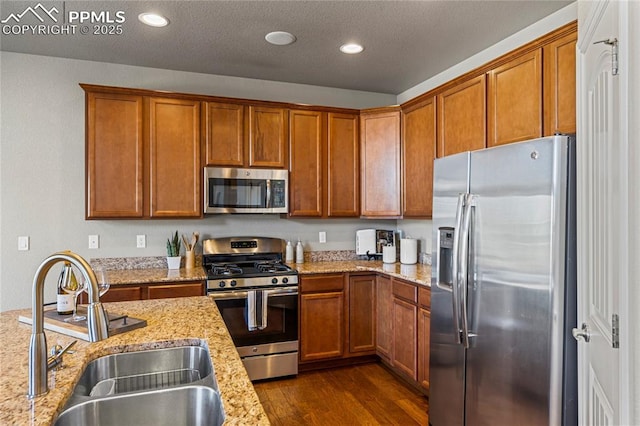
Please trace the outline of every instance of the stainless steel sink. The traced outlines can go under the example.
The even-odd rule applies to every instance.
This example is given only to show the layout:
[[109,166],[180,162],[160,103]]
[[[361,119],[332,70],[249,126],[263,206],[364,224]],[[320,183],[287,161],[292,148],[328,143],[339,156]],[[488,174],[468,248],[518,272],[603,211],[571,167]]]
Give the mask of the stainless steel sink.
[[197,346],[179,347],[113,354],[99,358],[89,363],[83,372],[55,425],[186,425],[220,425],[225,417],[208,349]]
[[180,387],[105,397],[95,399],[70,407],[61,414],[55,422],[55,426],[72,425],[151,425],[155,426],[168,425],[174,426],[181,425],[220,425],[224,422],[225,416],[219,393],[210,387],[189,385]]
[[113,354],[96,359],[87,365],[75,387],[71,397],[66,406],[74,405],[92,398],[125,393],[174,387],[189,384],[205,385],[217,389],[215,378],[208,350],[198,346],[179,347]]

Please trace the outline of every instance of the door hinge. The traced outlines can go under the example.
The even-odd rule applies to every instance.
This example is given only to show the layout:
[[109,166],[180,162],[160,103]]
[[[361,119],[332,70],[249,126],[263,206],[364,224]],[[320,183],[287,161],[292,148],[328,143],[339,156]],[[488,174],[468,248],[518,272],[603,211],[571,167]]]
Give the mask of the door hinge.
[[619,348],[619,318],[618,314],[612,314],[612,346],[615,350]]
[[617,38],[602,40],[592,43],[595,44],[603,43],[611,46],[612,60],[612,75],[618,75],[618,42]]

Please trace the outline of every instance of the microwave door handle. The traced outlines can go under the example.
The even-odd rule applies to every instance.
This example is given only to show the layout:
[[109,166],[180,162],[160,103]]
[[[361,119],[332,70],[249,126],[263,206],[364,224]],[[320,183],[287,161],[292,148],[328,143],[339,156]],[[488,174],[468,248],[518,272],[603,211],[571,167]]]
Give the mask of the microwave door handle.
[[272,198],[271,181],[272,180],[268,179],[266,181],[266,208],[271,208],[272,204]]

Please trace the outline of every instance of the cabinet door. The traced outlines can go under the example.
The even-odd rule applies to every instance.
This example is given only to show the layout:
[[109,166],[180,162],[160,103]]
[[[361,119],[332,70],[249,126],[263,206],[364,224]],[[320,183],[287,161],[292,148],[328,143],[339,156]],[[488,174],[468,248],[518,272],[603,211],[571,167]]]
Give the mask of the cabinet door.
[[[130,286],[111,286],[107,292],[100,296],[100,302],[111,302],[130,301],[143,299],[143,287],[139,286]],[[88,296],[86,292],[80,293],[79,302],[83,304],[88,304]]]
[[163,285],[149,285],[147,297],[149,299],[172,298],[178,297],[201,296],[205,295],[205,288],[203,282],[198,282],[194,283],[169,284]]
[[319,217],[323,215],[324,165],[324,148],[326,144],[326,137],[324,129],[325,115],[321,112],[301,110],[291,110],[289,116],[290,156],[291,160],[290,171],[290,203],[289,212],[290,216],[304,216]]
[[438,123],[438,139],[437,156],[442,157],[466,151],[486,148],[486,79],[484,74],[475,78],[462,82],[438,95],[438,105],[437,109]]
[[402,153],[403,217],[431,217],[432,213],[433,165],[436,148],[436,116],[435,99],[431,97],[428,101],[411,109],[403,110],[402,123],[403,134]]
[[329,113],[328,117],[327,186],[327,217],[357,217],[360,213],[359,180],[359,160],[358,115],[352,114]]
[[207,166],[222,166],[243,167],[245,164],[244,152],[245,136],[244,126],[245,128],[244,112],[245,108],[243,105],[208,102],[204,104],[205,110],[204,114],[205,120],[204,126],[205,136],[206,155],[205,162]]
[[388,360],[391,360],[391,351],[393,340],[392,332],[393,328],[393,324],[392,320],[393,314],[393,300],[391,279],[386,276],[377,276],[376,281],[376,350],[378,355]]
[[393,298],[393,333],[392,356],[392,365],[413,380],[417,380],[417,332],[416,328],[417,322],[417,306],[398,298]]
[[348,306],[349,324],[349,334],[348,336],[350,353],[372,352],[376,350],[376,282],[375,275],[369,275],[365,276],[351,276],[349,280]]
[[418,313],[418,382],[425,390],[429,391],[429,370],[430,338],[430,311],[424,308],[420,307]]
[[287,131],[287,110],[282,108],[275,108],[255,106],[249,106],[249,166],[254,167],[288,168]]
[[541,49],[536,49],[490,71],[488,85],[488,125],[489,133],[488,146],[494,146],[526,140],[542,136],[542,58]]
[[544,79],[544,135],[549,136],[557,133],[576,133],[576,52],[577,32],[573,32],[543,47]]
[[360,118],[361,154],[361,205],[361,214],[366,217],[396,217],[400,216],[400,112],[396,111],[387,112],[362,114]]
[[304,294],[300,295],[300,362],[313,361],[342,357],[344,353],[344,292],[328,292],[326,293]]
[[87,135],[86,142],[86,215],[87,219],[102,218],[141,218],[144,214],[144,197],[143,184],[144,180],[143,143],[143,98],[139,96],[88,92],[86,96]]
[[200,102],[196,101],[158,98],[149,98],[150,176],[150,217],[202,217],[201,194],[200,137]]

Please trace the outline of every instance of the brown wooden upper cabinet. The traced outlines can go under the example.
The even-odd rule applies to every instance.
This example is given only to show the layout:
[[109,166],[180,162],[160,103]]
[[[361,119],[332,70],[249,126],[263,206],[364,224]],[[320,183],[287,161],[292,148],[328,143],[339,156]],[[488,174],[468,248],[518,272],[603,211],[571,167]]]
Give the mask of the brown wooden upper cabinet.
[[290,216],[301,217],[357,217],[359,213],[359,199],[358,184],[359,180],[358,157],[358,115],[354,113],[340,113],[303,110],[290,110],[289,122],[290,154]]
[[200,138],[200,101],[156,98],[149,98],[149,160],[150,180],[149,185],[150,217],[202,217],[201,195]]
[[86,184],[87,192],[86,215],[88,219],[111,218],[202,217],[201,203],[200,126],[200,102],[196,101],[142,96],[98,90],[84,87],[86,91],[86,157]]
[[287,127],[288,111],[284,108],[279,108],[253,105],[249,107],[249,157],[248,166],[253,167],[284,168],[288,168],[288,148]]
[[144,169],[143,152],[143,97],[133,95],[86,92],[86,99],[86,215],[87,219],[98,218],[143,218]]
[[400,169],[400,109],[395,107],[361,111],[360,119],[361,184],[361,215],[365,217],[397,217],[401,216]]
[[355,113],[338,113],[328,112],[327,169],[327,217],[356,217],[360,215],[360,197],[359,140],[358,125],[359,115]]
[[542,49],[536,49],[520,56],[488,72],[488,146],[494,146],[542,137]]
[[437,157],[442,157],[466,151],[481,149],[486,146],[486,78],[484,74],[474,78],[463,80],[452,87],[437,95],[438,138]]
[[432,197],[433,163],[436,152],[436,105],[435,98],[431,97],[425,101],[402,110],[402,168],[403,202],[402,211],[403,217],[432,217]]
[[544,73],[544,135],[548,136],[557,133],[576,133],[576,53],[577,31],[574,31],[544,46],[543,51]]
[[323,202],[325,187],[326,166],[325,162],[326,152],[326,134],[325,130],[326,114],[318,111],[296,110],[290,110],[289,121],[290,153],[291,157],[290,174],[289,211],[290,216],[302,216],[321,217],[323,213]]
[[204,132],[205,154],[205,164],[209,166],[244,167],[247,163],[245,156],[245,114],[246,106],[238,104],[221,103],[213,102],[203,102],[204,110]]

